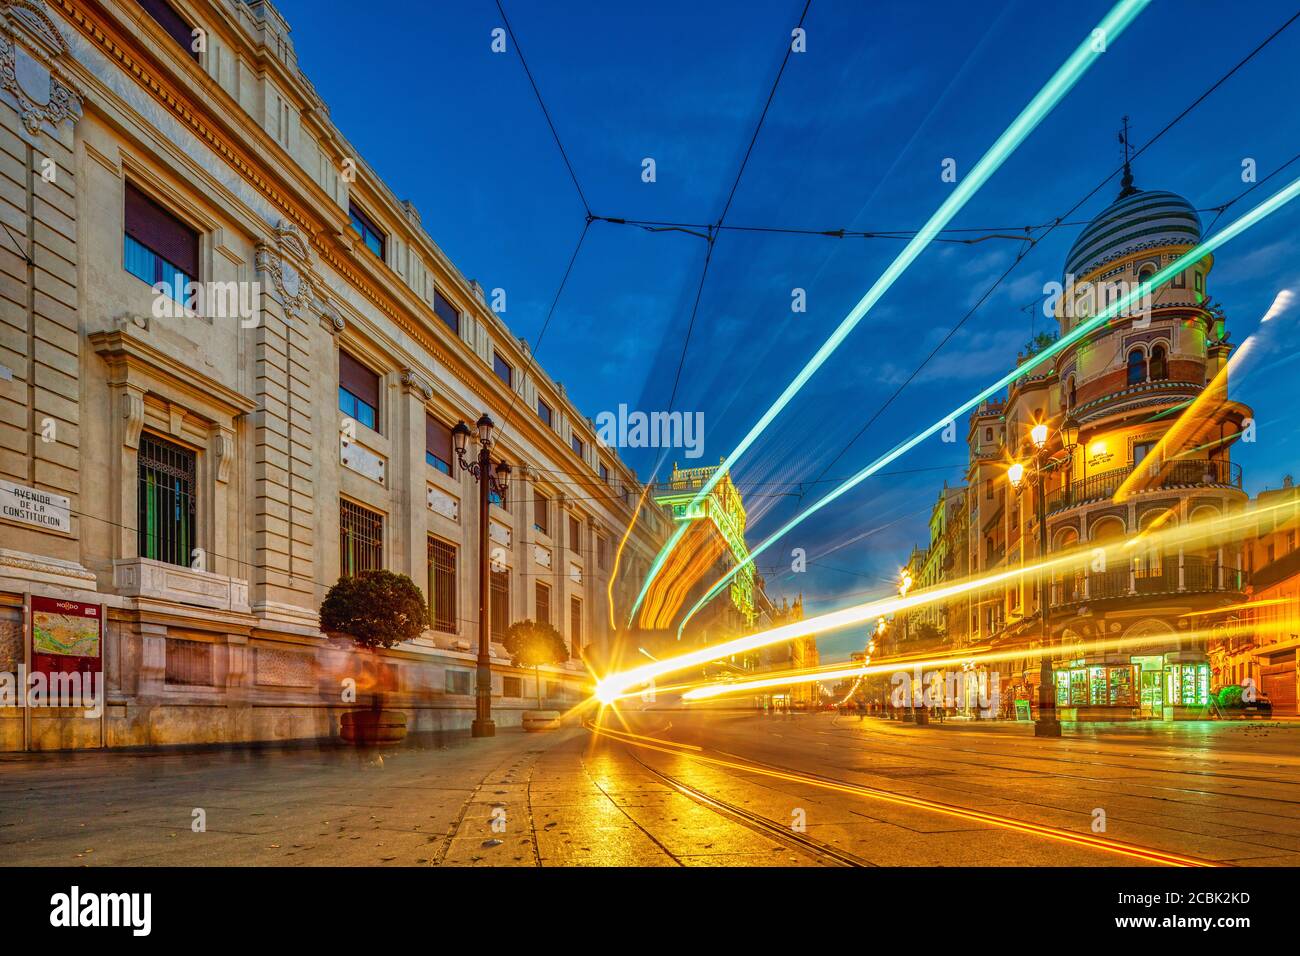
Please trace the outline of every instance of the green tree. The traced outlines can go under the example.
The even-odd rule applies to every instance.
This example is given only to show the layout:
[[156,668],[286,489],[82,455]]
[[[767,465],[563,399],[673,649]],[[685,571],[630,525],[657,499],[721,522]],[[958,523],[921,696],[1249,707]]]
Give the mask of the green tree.
[[371,649],[382,647],[389,648],[419,636],[428,617],[422,593],[409,576],[384,570],[374,570],[342,578],[331,587],[320,607],[320,625],[323,632],[347,635],[359,646]]
[[504,635],[503,644],[516,667],[534,667],[539,711],[542,707],[540,666],[561,663],[569,659],[569,653],[561,634],[549,623],[526,619],[511,624]]

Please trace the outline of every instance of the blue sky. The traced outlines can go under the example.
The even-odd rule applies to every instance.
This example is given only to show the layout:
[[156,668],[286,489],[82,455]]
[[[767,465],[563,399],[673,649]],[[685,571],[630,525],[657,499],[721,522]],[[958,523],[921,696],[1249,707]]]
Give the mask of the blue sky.
[[[918,228],[953,189],[939,177],[944,158],[966,172],[1109,8],[1109,3],[813,2],[806,23],[808,52],[792,56],[726,221],[732,225],[885,231]],[[491,31],[502,24],[492,0],[427,4],[371,0],[362,19],[352,2],[280,0],[303,66],[346,135],[399,196],[414,201],[430,234],[468,276],[508,292],[507,323],[534,342],[584,221],[584,211],[516,55],[491,53]],[[505,8],[594,213],[631,219],[712,222],[720,215],[803,3],[798,0],[626,3],[513,0]],[[1156,0],[955,219],[955,228],[1017,227],[1051,221],[1093,188],[1121,159],[1115,132],[1130,114],[1135,144],[1145,142],[1295,12],[1293,3],[1199,0]],[[900,250],[903,242],[726,232],[715,247],[674,408],[705,413],[704,464],[725,456]],[[995,239],[972,245],[932,244],[739,464],[734,477],[747,494],[754,543],[800,507],[790,482],[812,479],[1013,260],[1019,244]],[[590,416],[623,403],[646,411],[667,408],[706,248],[695,235],[594,223],[537,358]],[[936,437],[807,522],[757,560],[775,596],[804,593],[810,613],[886,591],[914,541],[925,544],[927,516],[943,480],[960,483],[965,455]],[[1136,162],[1137,186],[1172,190],[1205,209],[1239,194],[1243,159],[1255,159],[1261,178],[1300,151],[1298,21]],[[829,477],[847,476],[1009,370],[1022,343],[1051,324],[1038,307],[1081,226],[1062,226],[1035,248],[900,398],[832,468]],[[1300,470],[1293,313],[1280,323],[1233,389],[1257,414],[1259,441],[1235,450],[1252,493]],[[1299,202],[1221,249],[1208,290],[1226,309],[1233,342],[1250,335],[1280,288],[1300,288]],[[821,640],[828,658],[862,645],[861,635],[849,632]],[[1115,198],[1112,182],[1075,215],[1086,221]],[[1250,196],[1256,202],[1300,174],[1299,162]],[[631,451],[625,457],[647,477],[656,453]],[[787,570],[795,546],[808,552],[806,573]],[[789,310],[794,287],[807,289],[807,313]],[[640,180],[645,157],[656,159],[657,182]]]

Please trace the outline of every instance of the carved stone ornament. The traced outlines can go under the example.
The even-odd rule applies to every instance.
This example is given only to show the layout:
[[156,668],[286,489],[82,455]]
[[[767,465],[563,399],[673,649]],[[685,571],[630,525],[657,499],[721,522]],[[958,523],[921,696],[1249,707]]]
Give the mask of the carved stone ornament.
[[49,15],[44,0],[0,0],[0,15],[3,19],[0,36],[0,87],[14,102],[27,132],[34,137],[45,129],[55,131],[67,120],[77,121],[82,115],[82,95],[58,61],[69,54],[69,47],[58,27]]
[[404,387],[409,389],[422,397],[425,401],[429,401],[433,395],[432,385],[425,379],[423,375],[415,370],[407,368],[401,372],[401,382]]
[[317,295],[314,274],[314,255],[295,224],[282,220],[275,227],[276,245],[259,244],[256,253],[256,270],[270,277],[272,285],[282,303],[287,315],[301,317],[303,310],[312,304]]

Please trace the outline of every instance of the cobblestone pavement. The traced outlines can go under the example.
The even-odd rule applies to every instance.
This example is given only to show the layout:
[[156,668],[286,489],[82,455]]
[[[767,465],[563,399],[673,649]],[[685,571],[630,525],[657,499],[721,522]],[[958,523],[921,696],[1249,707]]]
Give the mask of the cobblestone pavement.
[[[1104,811],[1106,838],[1218,862],[1252,865],[1300,865],[1300,726],[1273,724],[1089,727],[1058,741],[1036,740],[1028,726],[953,723],[921,727],[871,719],[650,712],[627,716],[627,726],[650,739],[596,737],[578,726],[537,736],[509,730],[490,740],[409,743],[376,756],[338,748],[0,756],[0,862],[9,865],[362,865],[553,866],[1132,865],[1131,857],[944,811],[963,808],[1068,833],[1093,833],[1098,810]],[[820,787],[788,770],[839,783]],[[661,746],[663,739],[701,750]]]

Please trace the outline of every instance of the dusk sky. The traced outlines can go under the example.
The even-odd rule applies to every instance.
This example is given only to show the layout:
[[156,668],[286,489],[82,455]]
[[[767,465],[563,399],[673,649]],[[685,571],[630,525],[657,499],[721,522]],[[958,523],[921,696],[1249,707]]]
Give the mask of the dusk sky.
[[[954,188],[939,175],[947,157],[963,176],[1111,6],[1079,0],[1063,15],[1039,3],[813,2],[806,23],[808,52],[792,55],[728,214],[727,225],[888,231],[919,228]],[[490,32],[503,24],[492,0],[422,4],[369,0],[362,18],[351,0],[277,0],[292,29],[300,62],[352,144],[398,195],[415,203],[430,234],[466,276],[507,292],[506,323],[533,344],[583,226],[585,211],[514,50],[494,55]],[[704,224],[720,216],[803,4],[802,0],[622,5],[514,0],[505,9],[594,214]],[[1136,146],[1146,142],[1295,12],[1293,1],[1157,0],[1132,25],[952,223],[953,228],[1010,231],[1053,221],[1115,170],[1123,157],[1115,134],[1127,113]],[[905,244],[900,240],[724,232],[716,243],[673,408],[705,414],[705,453],[683,465],[711,464],[727,454]],[[800,507],[797,483],[814,479],[1013,260],[1021,244],[996,237],[976,244],[937,243],[928,248],[734,470],[749,507],[751,547]],[[667,409],[707,245],[696,235],[593,223],[537,357],[588,416],[625,404],[646,411]],[[804,594],[809,614],[888,592],[912,545],[926,543],[928,517],[942,483],[961,484],[966,449],[934,438],[820,513],[757,560],[775,599]],[[1261,179],[1300,152],[1290,117],[1300,96],[1300,29],[1297,22],[1134,162],[1136,185],[1185,195],[1209,226],[1216,207],[1243,192],[1242,160],[1254,159]],[[829,469],[828,479],[848,476],[1007,372],[1030,335],[1056,326],[1041,310],[1045,284],[1060,279],[1065,256],[1081,227],[1118,194],[1118,176],[1034,249],[876,423]],[[1282,317],[1233,385],[1233,397],[1254,407],[1259,441],[1232,449],[1252,495],[1300,469],[1294,410],[1300,403],[1294,312]],[[1250,336],[1280,289],[1300,287],[1300,204],[1292,204],[1220,250],[1207,290],[1225,308],[1233,343]],[[1300,175],[1298,161],[1219,218],[1220,227]],[[824,660],[862,646],[862,633],[845,631],[820,640]],[[631,449],[623,456],[648,478],[657,452]],[[790,573],[790,551],[807,549],[808,571]],[[807,289],[807,313],[791,313],[791,289]],[[655,159],[657,182],[642,183],[642,160]],[[806,505],[834,485],[804,485]]]

